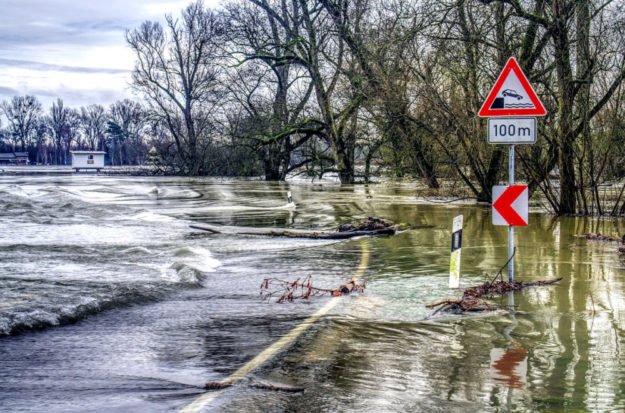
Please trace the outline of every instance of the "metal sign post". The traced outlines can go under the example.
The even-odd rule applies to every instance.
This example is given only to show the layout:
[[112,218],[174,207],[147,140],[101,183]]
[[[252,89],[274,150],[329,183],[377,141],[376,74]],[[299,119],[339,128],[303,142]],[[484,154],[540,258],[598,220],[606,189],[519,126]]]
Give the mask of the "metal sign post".
[[[509,282],[514,282],[514,257],[513,259],[514,251],[514,226],[510,224],[509,228],[508,241],[508,257],[509,255],[508,272]],[[509,151],[509,184],[510,186],[514,185],[514,164],[515,146],[510,144]]]

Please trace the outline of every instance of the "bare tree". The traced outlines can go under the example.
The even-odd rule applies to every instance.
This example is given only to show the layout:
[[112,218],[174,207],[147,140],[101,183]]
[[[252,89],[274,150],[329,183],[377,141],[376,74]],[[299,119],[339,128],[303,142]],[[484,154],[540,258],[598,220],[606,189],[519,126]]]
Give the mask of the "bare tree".
[[339,35],[350,50],[362,76],[354,85],[361,90],[365,99],[362,103],[374,111],[374,121],[385,141],[392,145],[392,170],[396,176],[402,176],[408,167],[406,160],[413,159],[417,171],[431,188],[438,188],[431,151],[432,143],[424,138],[431,131],[423,126],[423,121],[415,118],[414,101],[411,95],[411,79],[409,69],[414,63],[415,55],[408,55],[407,50],[411,44],[419,40],[417,36],[431,22],[427,15],[417,8],[416,2],[404,0],[387,0],[374,2],[367,0],[350,1],[344,0],[321,0],[321,3],[331,16]]
[[69,133],[70,124],[71,110],[65,106],[62,99],[58,98],[56,102],[53,102],[48,116],[46,116],[45,120],[48,126],[54,147],[54,162],[58,165],[62,164],[65,157],[63,153],[64,149],[63,144],[65,136]]
[[0,106],[8,122],[8,135],[12,138],[13,150],[17,150],[18,143],[21,151],[26,151],[28,146],[35,137],[38,121],[42,111],[42,106],[35,96],[29,95],[13,97],[11,101],[3,101]]
[[63,135],[63,143],[64,147],[63,154],[63,164],[67,165],[70,163],[69,152],[72,148],[73,143],[80,147],[80,146],[84,146],[84,142],[80,142],[82,137],[81,132],[82,126],[81,115],[76,109],[68,109],[67,118],[67,127],[65,132]]
[[205,9],[202,1],[196,1],[183,10],[181,18],[176,20],[170,15],[166,15],[166,28],[159,23],[146,21],[137,29],[126,32],[126,40],[136,55],[137,61],[133,75],[133,87],[145,97],[155,118],[164,124],[171,135],[175,149],[175,160],[182,173],[194,175],[207,172],[203,159],[215,127],[214,117],[215,107],[219,100],[216,62],[219,42],[223,33],[223,25],[218,15],[212,11]]
[[[243,132],[246,137],[255,141],[255,150],[263,160],[266,180],[284,180],[288,172],[301,166],[311,159],[304,159],[294,164],[291,163],[291,154],[311,137],[320,133],[320,123],[306,116],[306,111],[313,87],[305,71],[291,59],[284,56],[288,54],[288,45],[296,41],[294,31],[284,29],[273,14],[262,8],[260,14],[258,8],[244,3],[231,3],[228,7],[229,30],[234,54],[237,59],[236,66],[237,70],[231,74],[228,86],[237,104],[245,109],[248,118],[253,121]],[[280,0],[274,8],[284,22],[288,17],[293,7],[288,0]]]
[[108,117],[104,107],[100,105],[93,104],[86,107],[81,107],[81,121],[85,139],[90,150],[102,150],[104,147],[104,143],[105,133]]
[[353,60],[350,62],[349,50],[346,50],[343,38],[337,35],[331,18],[318,1],[297,0],[291,2],[291,9],[283,15],[280,2],[267,0],[250,0],[273,18],[282,30],[292,33],[293,42],[279,45],[285,50],[276,58],[272,58],[274,63],[288,61],[306,69],[315,93],[318,113],[318,118],[314,120],[322,125],[320,132],[331,148],[337,172],[342,183],[353,183],[355,179],[354,168],[354,159],[356,144],[358,114],[365,96],[357,85],[361,76]]

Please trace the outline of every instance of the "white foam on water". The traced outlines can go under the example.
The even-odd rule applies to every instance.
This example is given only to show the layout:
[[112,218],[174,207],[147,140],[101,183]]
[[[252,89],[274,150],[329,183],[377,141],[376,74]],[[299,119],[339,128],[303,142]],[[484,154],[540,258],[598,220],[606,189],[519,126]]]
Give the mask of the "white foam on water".
[[184,267],[188,267],[204,273],[213,272],[221,265],[220,261],[214,258],[209,250],[201,247],[192,247],[188,246],[186,247],[180,248],[174,251],[173,255],[176,261],[170,266],[178,271]]
[[175,221],[175,218],[166,215],[160,214],[155,213],[150,211],[144,211],[136,214],[119,218],[116,217],[111,219],[132,220],[142,221],[149,222],[170,222]]
[[82,201],[92,203],[113,202],[117,200],[121,199],[125,196],[123,194],[119,194],[113,193],[108,190],[104,187],[87,187],[83,189],[76,187],[66,187],[62,190],[66,193]]
[[287,203],[284,205],[277,207],[273,208],[276,209],[293,210],[297,209],[296,208],[296,206],[294,202],[290,202],[292,203]]
[[124,254],[135,255],[149,255],[153,253],[148,249],[144,247],[139,246],[137,247],[131,247],[120,252]]

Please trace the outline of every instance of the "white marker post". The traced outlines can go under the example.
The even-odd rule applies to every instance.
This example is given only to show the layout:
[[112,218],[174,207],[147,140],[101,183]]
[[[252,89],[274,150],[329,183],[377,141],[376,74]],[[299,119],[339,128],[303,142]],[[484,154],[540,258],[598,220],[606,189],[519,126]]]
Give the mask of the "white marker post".
[[451,256],[450,265],[450,269],[449,288],[455,289],[459,287],[460,274],[461,254],[463,219],[463,215],[459,215],[453,219],[452,234]]
[[287,203],[290,204],[293,202],[292,199],[291,191],[288,191],[287,194]]

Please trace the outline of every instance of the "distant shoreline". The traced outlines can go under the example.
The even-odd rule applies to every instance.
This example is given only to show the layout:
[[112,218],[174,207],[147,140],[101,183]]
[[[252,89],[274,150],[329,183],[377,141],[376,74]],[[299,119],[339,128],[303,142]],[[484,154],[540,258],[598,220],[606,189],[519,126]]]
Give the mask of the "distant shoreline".
[[77,173],[74,168],[68,165],[53,165],[49,166],[0,166],[0,175],[32,175],[41,174],[45,175],[58,174],[89,174],[112,175],[122,175],[135,176],[156,175],[151,173],[152,167],[148,166],[105,166],[104,168],[100,168],[100,173],[95,170],[88,170],[82,169]]

